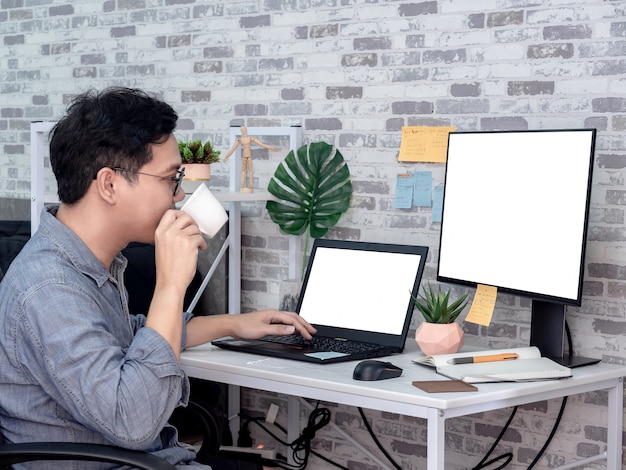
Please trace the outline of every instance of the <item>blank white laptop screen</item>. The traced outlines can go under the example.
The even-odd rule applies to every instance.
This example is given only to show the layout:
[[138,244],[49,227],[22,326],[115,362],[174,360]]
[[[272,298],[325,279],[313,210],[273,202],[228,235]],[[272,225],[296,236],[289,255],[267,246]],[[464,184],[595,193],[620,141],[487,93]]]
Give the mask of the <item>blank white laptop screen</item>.
[[300,304],[299,314],[310,323],[321,325],[398,335],[402,333],[410,297],[420,266],[421,255],[413,254],[318,247],[303,297]]

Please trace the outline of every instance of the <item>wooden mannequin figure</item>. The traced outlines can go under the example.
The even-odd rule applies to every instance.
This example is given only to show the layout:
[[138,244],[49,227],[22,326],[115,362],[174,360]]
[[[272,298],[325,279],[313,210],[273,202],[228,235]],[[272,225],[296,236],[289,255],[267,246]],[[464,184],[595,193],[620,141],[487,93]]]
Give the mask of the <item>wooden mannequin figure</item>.
[[[238,138],[233,146],[226,155],[223,160],[225,163],[240,144],[242,147],[242,162],[240,191],[244,193],[253,193],[253,173],[251,149],[251,144],[253,143],[263,148],[276,152],[280,149],[276,148],[264,143],[253,137],[248,137],[246,127],[242,125],[241,130],[242,137]],[[246,185],[246,177],[247,171],[249,174],[249,183]]]

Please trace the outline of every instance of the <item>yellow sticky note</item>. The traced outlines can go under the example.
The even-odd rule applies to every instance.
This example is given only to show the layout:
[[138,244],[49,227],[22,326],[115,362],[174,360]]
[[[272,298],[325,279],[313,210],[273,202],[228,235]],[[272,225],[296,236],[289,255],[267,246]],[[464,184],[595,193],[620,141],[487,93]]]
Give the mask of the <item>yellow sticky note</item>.
[[478,284],[471,307],[464,321],[486,326],[489,326],[491,322],[497,295],[497,289],[496,287]]
[[402,136],[398,160],[402,162],[434,162],[445,163],[447,156],[448,134],[454,131],[455,127],[449,127],[443,126],[439,127],[421,126],[404,126],[402,129]]

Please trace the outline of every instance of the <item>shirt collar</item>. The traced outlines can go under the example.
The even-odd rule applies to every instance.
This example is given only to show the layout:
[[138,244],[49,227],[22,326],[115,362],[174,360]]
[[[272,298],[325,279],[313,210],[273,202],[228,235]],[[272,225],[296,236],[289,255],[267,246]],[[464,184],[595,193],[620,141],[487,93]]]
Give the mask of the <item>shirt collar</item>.
[[91,277],[100,287],[112,277],[111,273],[116,273],[126,268],[127,262],[126,258],[120,253],[116,255],[111,266],[111,271],[107,270],[94,254],[72,230],[56,218],[56,214],[58,210],[59,205],[52,205],[44,208],[41,215],[39,227],[37,231],[41,235],[51,240],[67,257],[77,269],[85,275]]

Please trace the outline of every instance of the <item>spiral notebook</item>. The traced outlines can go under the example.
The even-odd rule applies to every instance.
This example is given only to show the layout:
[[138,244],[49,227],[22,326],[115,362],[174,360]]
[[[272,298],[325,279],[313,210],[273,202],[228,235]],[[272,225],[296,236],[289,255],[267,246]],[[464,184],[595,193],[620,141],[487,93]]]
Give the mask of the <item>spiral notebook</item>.
[[231,350],[318,363],[330,363],[385,356],[403,351],[414,307],[410,294],[417,295],[428,251],[427,247],[408,245],[374,243],[340,240],[316,239],[312,248],[297,306],[296,312],[318,329],[313,342],[304,340],[300,335],[269,337],[258,340],[227,338],[213,341],[214,345]]
[[[516,382],[546,380],[566,378],[572,375],[571,369],[561,365],[546,357],[542,357],[538,347],[524,347],[503,349],[428,356],[415,358],[413,362],[435,368],[437,373],[449,378],[470,383],[505,382],[515,381]],[[514,360],[458,364],[450,364],[451,360],[462,358],[504,354],[513,353],[517,354],[518,358]]]

